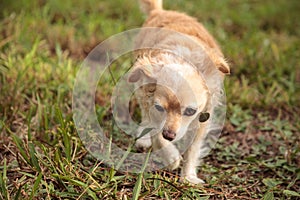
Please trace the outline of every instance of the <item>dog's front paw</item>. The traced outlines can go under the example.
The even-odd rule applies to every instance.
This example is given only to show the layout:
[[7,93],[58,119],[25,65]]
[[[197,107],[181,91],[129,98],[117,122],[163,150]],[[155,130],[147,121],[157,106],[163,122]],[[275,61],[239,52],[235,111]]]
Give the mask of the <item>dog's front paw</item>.
[[195,175],[191,175],[183,177],[183,179],[193,184],[201,184],[206,183],[201,179],[199,178]]
[[168,167],[166,168],[171,171],[177,169],[179,166],[182,159],[182,157],[178,150],[177,150],[175,146],[171,145],[167,147],[169,148],[164,149],[163,154],[164,161],[164,165]]
[[145,152],[151,147],[152,143],[151,144],[151,139],[146,137],[141,137],[143,138],[139,138],[136,142],[135,145],[136,149],[140,152]]
[[178,168],[180,164],[181,160],[181,156],[179,159],[178,156],[176,161],[175,159],[169,160],[169,163],[172,163],[167,166],[168,170],[172,171]]

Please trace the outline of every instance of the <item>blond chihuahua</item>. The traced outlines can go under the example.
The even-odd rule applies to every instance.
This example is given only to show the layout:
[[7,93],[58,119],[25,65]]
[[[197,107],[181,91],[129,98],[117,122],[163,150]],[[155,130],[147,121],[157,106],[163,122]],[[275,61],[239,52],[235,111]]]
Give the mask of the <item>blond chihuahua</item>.
[[[196,169],[202,156],[204,143],[206,137],[212,127],[214,127],[212,118],[214,114],[214,108],[221,104],[221,98],[223,94],[223,83],[224,75],[230,73],[229,67],[217,43],[204,27],[195,19],[184,14],[173,11],[167,11],[162,9],[162,0],[140,0],[140,4],[142,9],[147,16],[147,19],[144,24],[145,30],[142,30],[136,40],[137,54],[136,61],[132,69],[129,73],[128,81],[136,84],[139,83],[143,85],[136,93],[142,112],[142,125],[146,127],[156,127],[156,132],[144,135],[137,140],[136,146],[145,149],[151,147],[153,151],[159,152],[157,155],[161,156],[164,163],[171,170],[178,168],[182,162],[181,175],[183,179],[195,184],[203,183],[202,179],[198,178]],[[184,138],[188,138],[188,142],[183,145],[185,147],[183,151],[178,147]],[[147,29],[147,27],[155,27],[160,29]],[[141,135],[142,129],[139,132]]]

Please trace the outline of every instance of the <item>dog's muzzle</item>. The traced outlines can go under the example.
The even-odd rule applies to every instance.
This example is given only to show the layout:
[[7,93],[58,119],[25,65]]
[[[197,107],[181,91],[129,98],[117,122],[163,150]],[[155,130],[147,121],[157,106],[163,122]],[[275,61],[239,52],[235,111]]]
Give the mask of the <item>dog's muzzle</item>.
[[170,141],[174,140],[176,136],[176,133],[174,131],[168,130],[163,130],[162,134],[164,138]]

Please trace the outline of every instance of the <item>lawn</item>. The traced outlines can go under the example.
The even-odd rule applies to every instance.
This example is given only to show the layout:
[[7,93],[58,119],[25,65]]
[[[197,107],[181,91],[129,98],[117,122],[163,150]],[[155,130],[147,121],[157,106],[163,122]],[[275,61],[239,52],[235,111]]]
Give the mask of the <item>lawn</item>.
[[[232,69],[232,74],[226,77],[225,84],[227,99],[227,115],[224,129],[216,146],[204,160],[198,175],[207,183],[195,186],[179,181],[179,171],[172,172],[161,170],[137,174],[120,172],[93,157],[86,149],[79,137],[73,120],[72,109],[72,93],[76,75],[84,59],[94,47],[112,35],[141,26],[144,19],[135,0],[91,0],[83,1],[75,0],[53,1],[31,0],[1,1],[0,24],[0,199],[203,199],[300,199],[300,22],[300,2],[296,0],[257,1],[251,0],[210,0],[164,0],[164,7],[188,13],[201,21],[218,41]],[[117,128],[112,127],[110,99],[114,78],[121,75],[116,66],[124,63],[131,64],[130,56],[125,56],[112,65],[112,69],[99,84],[96,96],[96,109],[99,123],[107,128],[107,134],[115,134],[114,142],[125,148],[123,138]]]

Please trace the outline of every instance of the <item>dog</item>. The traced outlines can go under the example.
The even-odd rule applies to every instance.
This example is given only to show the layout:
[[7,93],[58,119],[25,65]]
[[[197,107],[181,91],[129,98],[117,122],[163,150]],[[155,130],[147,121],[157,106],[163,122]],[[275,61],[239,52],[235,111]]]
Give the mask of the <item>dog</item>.
[[[144,150],[151,147],[163,161],[165,165],[171,170],[178,168],[182,162],[181,178],[193,184],[205,183],[197,175],[197,167],[202,156],[205,138],[213,125],[211,120],[214,114],[214,108],[223,102],[221,101],[223,82],[225,75],[230,73],[230,68],[218,44],[201,23],[194,18],[182,13],[164,10],[162,6],[162,0],[139,0],[140,6],[147,18],[143,25],[145,29],[141,31],[137,37],[135,45],[138,50],[135,53],[136,59],[132,68],[129,72],[128,82],[141,85],[135,94],[140,105],[142,118],[141,127],[155,127],[155,131],[151,131],[142,136],[144,128],[139,129],[137,135],[139,139],[136,142],[136,147]],[[181,142],[184,138],[188,138],[186,144]],[[179,149],[180,144],[185,147],[183,151]]]

